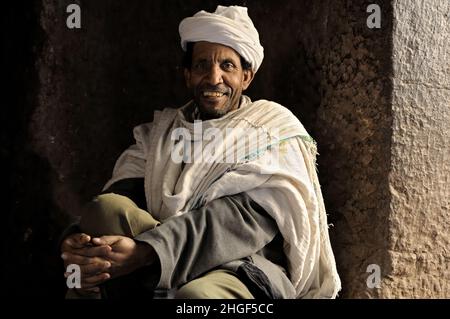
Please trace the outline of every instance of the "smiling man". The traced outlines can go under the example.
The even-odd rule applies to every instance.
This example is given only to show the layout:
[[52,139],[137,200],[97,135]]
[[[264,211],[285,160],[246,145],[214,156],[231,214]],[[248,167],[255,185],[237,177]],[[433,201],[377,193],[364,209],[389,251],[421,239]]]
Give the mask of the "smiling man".
[[220,44],[202,41],[195,43],[191,42],[187,45],[187,49],[190,53],[185,63],[185,76],[187,87],[192,90],[193,97],[200,111],[201,119],[206,120],[221,117],[231,111],[236,110],[239,106],[240,99],[243,91],[247,89],[254,77],[254,73],[249,63],[242,59],[234,49]]
[[[258,33],[247,13],[247,8],[235,6],[228,7],[218,6],[214,14],[202,11],[182,21],[179,29],[184,56],[184,73],[187,87],[191,90],[193,99],[178,110],[168,109],[156,112],[152,123],[143,124],[134,129],[135,144],[129,147],[117,161],[112,177],[105,186],[103,192],[86,205],[75,233],[68,235],[61,245],[65,264],[79,264],[81,272],[81,288],[70,290],[68,296],[109,298],[151,295],[155,289],[175,290],[178,298],[334,298],[341,287],[329,239],[326,214],[315,168],[316,145],[299,121],[289,110],[274,102],[264,100],[252,101],[242,93],[249,87],[263,59],[263,52]],[[173,161],[174,150],[185,156],[200,152],[208,153],[213,160],[207,162],[194,155],[194,161]],[[225,151],[235,156],[231,162],[218,160]],[[214,134],[199,134],[196,128],[199,124]],[[181,139],[170,137],[180,129],[183,133]],[[250,140],[243,146],[236,146],[235,141]]]

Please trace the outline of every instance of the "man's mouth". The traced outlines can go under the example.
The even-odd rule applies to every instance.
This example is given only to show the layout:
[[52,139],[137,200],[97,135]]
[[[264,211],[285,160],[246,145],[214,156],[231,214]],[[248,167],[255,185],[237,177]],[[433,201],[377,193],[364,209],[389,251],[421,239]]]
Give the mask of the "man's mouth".
[[218,98],[223,96],[227,94],[223,92],[213,91],[203,91],[201,95],[202,95],[202,97],[214,98]]

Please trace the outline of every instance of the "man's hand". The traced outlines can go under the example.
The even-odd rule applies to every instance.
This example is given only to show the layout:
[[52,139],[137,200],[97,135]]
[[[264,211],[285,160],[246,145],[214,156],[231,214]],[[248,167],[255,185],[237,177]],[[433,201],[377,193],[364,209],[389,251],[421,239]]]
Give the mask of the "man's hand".
[[[111,267],[111,263],[103,257],[112,250],[110,246],[106,245],[92,245],[90,236],[83,233],[77,233],[68,236],[61,245],[62,257],[64,261],[65,270],[69,264],[76,264],[80,266],[81,276],[81,288],[76,290],[81,293],[95,293],[99,292],[99,288],[97,286],[110,278],[110,274],[106,271]],[[66,278],[71,273],[65,273]]]
[[137,242],[130,238],[122,236],[104,236],[97,238],[93,238],[91,242],[97,247],[109,247],[112,249],[102,256],[111,262],[111,266],[106,272],[113,278],[125,275],[130,273],[137,269],[150,264],[155,260],[155,253],[152,247],[147,244]]

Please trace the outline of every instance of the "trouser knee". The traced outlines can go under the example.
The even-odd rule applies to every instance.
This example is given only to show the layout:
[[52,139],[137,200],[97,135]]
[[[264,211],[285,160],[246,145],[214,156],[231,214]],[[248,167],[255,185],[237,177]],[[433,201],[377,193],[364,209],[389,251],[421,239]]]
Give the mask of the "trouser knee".
[[238,279],[234,273],[226,270],[215,270],[197,279],[191,281],[187,283],[178,290],[175,296],[176,299],[253,299],[254,297],[245,285]]
[[110,193],[100,195],[96,197],[86,205],[83,210],[80,222],[80,227],[82,231],[92,236],[113,235],[117,235],[133,237],[142,232],[155,227],[159,224],[148,212],[138,208],[134,202],[127,197],[116,194]]

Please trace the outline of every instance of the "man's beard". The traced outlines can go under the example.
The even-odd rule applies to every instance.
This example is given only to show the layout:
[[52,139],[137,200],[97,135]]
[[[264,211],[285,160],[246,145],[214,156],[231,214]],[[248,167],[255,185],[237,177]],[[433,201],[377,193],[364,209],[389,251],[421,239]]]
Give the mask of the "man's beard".
[[231,101],[227,101],[227,103],[223,107],[219,109],[209,108],[205,108],[199,101],[195,100],[195,102],[197,106],[200,113],[200,116],[202,120],[216,119],[221,117],[225,115],[230,111],[232,107],[231,105]]
[[[202,120],[215,119],[219,118],[230,112],[233,106],[232,103],[232,92],[230,88],[221,86],[204,86],[192,92],[194,93],[194,100],[198,108]],[[222,92],[227,100],[223,106],[219,108],[206,107],[202,104],[201,100],[202,94],[205,91]]]

